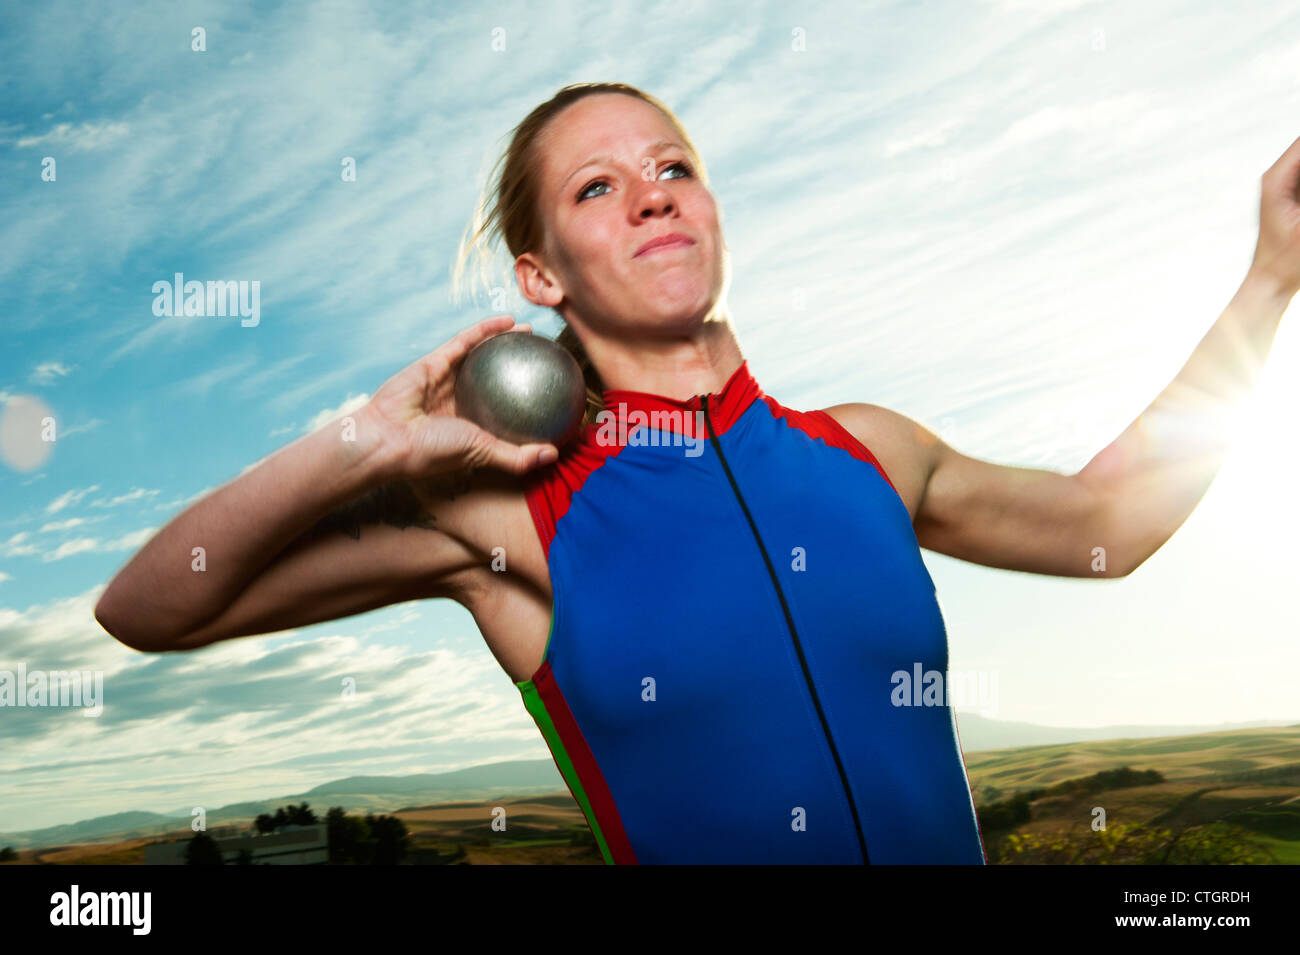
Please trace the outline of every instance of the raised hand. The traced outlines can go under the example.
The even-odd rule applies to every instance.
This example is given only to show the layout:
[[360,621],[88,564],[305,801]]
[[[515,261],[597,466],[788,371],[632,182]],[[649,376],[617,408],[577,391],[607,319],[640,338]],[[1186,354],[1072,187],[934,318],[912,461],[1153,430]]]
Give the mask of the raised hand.
[[1253,275],[1268,282],[1281,294],[1290,299],[1300,288],[1300,199],[1297,195],[1297,187],[1300,183],[1300,138],[1297,138],[1262,177],[1259,238],[1250,270]]
[[396,374],[375,392],[365,410],[384,431],[396,476],[411,479],[482,467],[494,467],[517,475],[554,460],[559,454],[554,445],[545,443],[516,445],[501,439],[456,414],[455,397],[455,375],[462,361],[476,345],[498,334],[532,330],[528,324],[516,325],[511,315],[493,316],[463,331]]

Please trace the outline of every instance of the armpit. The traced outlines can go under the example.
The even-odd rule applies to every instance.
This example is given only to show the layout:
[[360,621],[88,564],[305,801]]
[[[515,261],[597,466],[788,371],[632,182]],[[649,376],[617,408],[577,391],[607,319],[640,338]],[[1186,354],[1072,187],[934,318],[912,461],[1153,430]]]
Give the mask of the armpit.
[[437,529],[436,520],[432,511],[406,481],[396,481],[373,488],[322,518],[313,528],[312,534],[323,534],[338,530],[359,541],[362,525],[383,523],[402,529],[413,526],[428,529]]

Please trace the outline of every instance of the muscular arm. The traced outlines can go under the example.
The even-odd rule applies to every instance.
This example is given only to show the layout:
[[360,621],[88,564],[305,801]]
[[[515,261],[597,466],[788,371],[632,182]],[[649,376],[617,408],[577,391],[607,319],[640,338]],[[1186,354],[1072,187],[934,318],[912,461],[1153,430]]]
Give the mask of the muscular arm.
[[957,452],[929,430],[902,415],[871,404],[847,404],[826,410],[868,447],[880,446],[885,469],[911,478],[914,526],[921,547],[986,566],[1065,577],[1108,578],[1126,576],[1158,550],[1186,520],[1220,469],[1232,438],[1234,405],[1249,392],[1269,350],[1275,329],[1289,298],[1263,283],[1247,281],[1175,378],[1137,419],[1076,474],[995,464]]
[[1121,566],[1099,559],[1092,549],[1111,539],[1104,497],[1075,477],[1047,470],[999,465],[959,453],[928,429],[901,414],[876,405],[853,403],[825,409],[877,456],[911,512],[919,545],[927,549],[981,565],[1034,573],[1074,577],[1123,577]]
[[1266,281],[1249,275],[1223,313],[1206,333],[1177,376],[1129,426],[1086,465],[1076,478],[1107,500],[1108,521],[1097,542],[1111,545],[1130,572],[1142,564],[1176,532],[1204,495],[1223,464],[1235,434],[1242,403],[1254,387],[1268,355],[1278,324],[1292,296]]
[[417,599],[443,597],[462,599],[469,581],[484,564],[484,556],[453,534],[439,528],[440,522],[452,529],[464,523],[470,513],[492,505],[475,499],[469,474],[461,473],[452,477],[414,482],[394,481],[367,490],[323,517],[265,568],[228,607],[213,619],[162,646],[138,648],[154,650],[190,650],[235,637],[266,634],[363,613],[385,606]]

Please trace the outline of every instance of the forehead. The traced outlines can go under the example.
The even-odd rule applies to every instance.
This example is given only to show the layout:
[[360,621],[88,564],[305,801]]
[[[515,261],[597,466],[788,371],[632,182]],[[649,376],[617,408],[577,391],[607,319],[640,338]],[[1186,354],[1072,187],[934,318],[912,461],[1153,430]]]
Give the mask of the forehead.
[[659,139],[678,140],[675,130],[659,110],[643,100],[623,94],[594,94],[572,104],[552,119],[540,138],[542,164],[547,187],[556,188],[579,165],[596,156],[610,155],[635,161],[641,149]]

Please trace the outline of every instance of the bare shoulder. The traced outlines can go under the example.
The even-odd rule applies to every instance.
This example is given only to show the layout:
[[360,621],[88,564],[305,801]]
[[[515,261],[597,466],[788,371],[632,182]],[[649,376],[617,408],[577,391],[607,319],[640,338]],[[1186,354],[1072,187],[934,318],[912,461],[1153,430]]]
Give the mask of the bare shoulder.
[[552,620],[553,597],[546,558],[527,503],[524,478],[493,469],[485,470],[411,482],[411,488],[443,531],[453,535],[478,557],[473,569],[463,576],[457,600],[471,613],[491,653],[513,681],[527,680],[536,672],[544,655]]
[[913,520],[918,512],[942,442],[934,433],[907,416],[882,406],[866,403],[845,403],[823,409],[872,453],[877,459],[894,485]]

